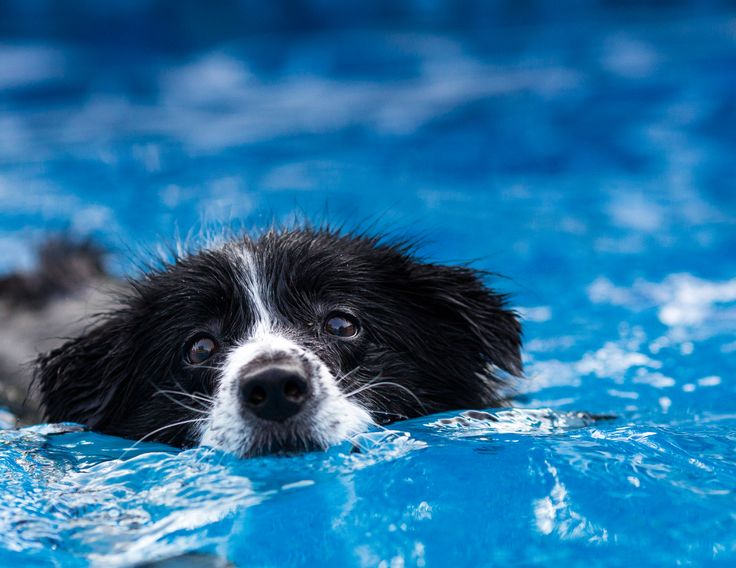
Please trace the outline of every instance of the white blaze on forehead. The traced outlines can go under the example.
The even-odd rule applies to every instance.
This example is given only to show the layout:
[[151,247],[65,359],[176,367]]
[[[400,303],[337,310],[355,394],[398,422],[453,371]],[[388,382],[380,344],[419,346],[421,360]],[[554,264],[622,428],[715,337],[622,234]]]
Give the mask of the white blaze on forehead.
[[253,335],[264,335],[270,332],[272,325],[272,319],[271,310],[269,310],[269,292],[264,283],[263,275],[261,274],[254,255],[252,251],[244,247],[241,251],[239,251],[243,266],[242,274],[242,280],[250,305],[250,309],[254,319]]

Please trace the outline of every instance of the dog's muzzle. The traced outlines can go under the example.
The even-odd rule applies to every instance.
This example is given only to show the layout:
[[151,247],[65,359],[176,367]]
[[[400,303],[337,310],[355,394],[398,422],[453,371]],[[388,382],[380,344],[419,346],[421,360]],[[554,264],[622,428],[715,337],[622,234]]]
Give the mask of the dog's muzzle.
[[201,444],[245,456],[299,452],[322,449],[346,440],[356,433],[364,431],[374,422],[367,411],[343,394],[336,380],[326,365],[312,352],[283,337],[269,335],[243,344],[229,354],[220,385],[216,392],[213,407],[201,431]]

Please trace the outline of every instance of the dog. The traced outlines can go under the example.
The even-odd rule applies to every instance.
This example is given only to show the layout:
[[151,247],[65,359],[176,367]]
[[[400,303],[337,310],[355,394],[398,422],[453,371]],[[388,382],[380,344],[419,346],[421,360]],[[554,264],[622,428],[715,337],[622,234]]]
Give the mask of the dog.
[[37,357],[34,378],[48,422],[77,422],[104,433],[136,440],[156,441],[180,447],[209,446],[244,457],[325,449],[375,425],[455,409],[480,409],[507,405],[509,382],[522,374],[520,321],[505,297],[483,283],[486,274],[464,266],[447,266],[421,261],[410,244],[391,244],[371,235],[308,227],[295,229],[272,229],[257,236],[232,237],[219,245],[174,257],[131,281],[114,308],[103,314],[87,332]]

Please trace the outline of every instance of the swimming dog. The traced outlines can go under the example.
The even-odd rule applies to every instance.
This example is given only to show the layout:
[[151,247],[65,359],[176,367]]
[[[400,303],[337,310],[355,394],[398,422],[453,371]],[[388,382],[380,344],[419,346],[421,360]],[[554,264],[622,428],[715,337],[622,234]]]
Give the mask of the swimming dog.
[[506,405],[505,388],[511,377],[521,376],[521,326],[506,297],[484,284],[485,274],[465,266],[447,266],[422,261],[408,244],[392,244],[368,235],[313,228],[299,228],[231,238],[218,245],[178,256],[132,280],[114,307],[106,312],[83,334],[37,357],[35,379],[47,421],[76,421],[104,433],[139,440],[154,440],[182,447],[205,445],[243,456],[324,449],[374,425],[453,409],[479,409]]

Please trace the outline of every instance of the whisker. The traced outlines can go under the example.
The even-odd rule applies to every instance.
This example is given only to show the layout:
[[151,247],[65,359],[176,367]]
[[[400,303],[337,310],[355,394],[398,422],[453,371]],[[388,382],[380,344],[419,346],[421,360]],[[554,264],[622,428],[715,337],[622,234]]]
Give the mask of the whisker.
[[357,366],[341,376],[342,377],[338,377],[336,382],[339,386],[339,384],[361,368],[361,366]]
[[[180,388],[180,392],[188,392],[186,388],[184,388],[181,384],[176,378],[172,376],[171,378],[172,378],[176,386]],[[209,396],[204,394],[205,393],[190,393],[192,397],[209,398],[213,399],[214,401],[214,396],[210,397]]]
[[346,398],[349,398],[367,390],[382,386],[389,386],[397,388],[405,392],[412,397],[417,404],[421,407],[423,412],[427,413],[427,409],[420,399],[408,388],[406,386],[390,381],[380,381],[382,382],[369,383],[362,386],[349,393],[345,394]]
[[392,416],[395,416],[401,419],[408,419],[408,416],[405,415],[400,413],[394,412],[385,411],[377,410],[369,410],[368,412],[372,414],[380,414]]
[[350,392],[344,395],[348,398],[360,393],[373,387],[390,384],[395,384],[388,381],[377,382],[379,383],[371,382],[361,386]]
[[192,393],[188,396],[194,400],[198,402],[200,402],[204,404],[210,404],[214,403],[215,399],[216,398],[212,397],[206,395],[194,393]]
[[172,394],[182,395],[181,394],[185,395],[189,393],[180,393],[176,391],[171,391],[157,390],[154,396],[161,394],[165,396],[169,400],[179,406],[183,408],[199,414],[208,414],[208,410],[203,408],[195,408],[191,406],[185,404],[181,401],[176,399]]
[[210,370],[222,372],[224,369],[220,367],[208,366],[200,364],[198,364],[196,368],[201,369]]
[[191,419],[177,422],[158,428],[150,432],[139,439],[129,448],[124,451],[126,452],[130,451],[136,448],[139,444],[157,433],[167,429],[179,426],[198,422],[202,422],[202,418],[194,418],[196,419]]
[[216,399],[207,395],[200,393],[194,393],[179,391],[164,389],[160,389],[156,392],[189,397],[199,402],[212,403]]

